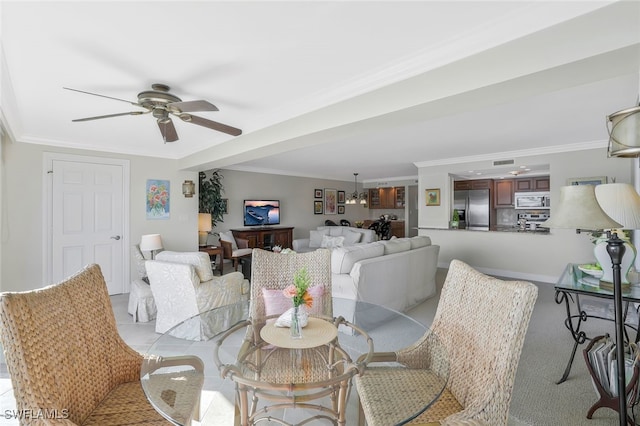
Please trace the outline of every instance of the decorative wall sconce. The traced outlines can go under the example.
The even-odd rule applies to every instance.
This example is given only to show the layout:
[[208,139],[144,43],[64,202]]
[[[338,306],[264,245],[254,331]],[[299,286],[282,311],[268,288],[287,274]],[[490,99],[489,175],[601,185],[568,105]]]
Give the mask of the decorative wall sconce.
[[608,157],[613,157],[634,158],[640,156],[640,94],[638,104],[631,108],[615,112],[607,116],[607,127],[609,135]]
[[195,186],[194,182],[190,180],[186,180],[182,185],[182,191],[184,196],[188,198],[194,197],[193,196],[195,192]]

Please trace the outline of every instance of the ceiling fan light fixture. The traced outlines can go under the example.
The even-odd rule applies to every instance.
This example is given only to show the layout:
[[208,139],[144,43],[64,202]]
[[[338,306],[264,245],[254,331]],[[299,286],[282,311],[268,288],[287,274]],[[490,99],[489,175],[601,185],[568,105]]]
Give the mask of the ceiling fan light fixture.
[[81,122],[128,115],[138,115],[151,113],[157,120],[164,142],[173,142],[178,140],[178,136],[170,115],[177,116],[183,121],[235,136],[242,135],[242,130],[225,124],[186,113],[194,111],[218,111],[219,109],[209,101],[201,100],[182,101],[181,99],[169,92],[170,86],[157,83],[152,85],[152,89],[138,93],[137,103],[130,101],[100,94],[64,87],[63,89],[125,102],[146,110],[89,117],[71,120],[75,122]]

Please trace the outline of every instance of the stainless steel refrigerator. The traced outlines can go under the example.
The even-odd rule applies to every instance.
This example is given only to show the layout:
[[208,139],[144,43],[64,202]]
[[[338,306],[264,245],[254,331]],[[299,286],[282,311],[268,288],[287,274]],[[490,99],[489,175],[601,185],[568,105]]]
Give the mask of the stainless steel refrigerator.
[[489,224],[490,196],[489,189],[479,189],[475,190],[458,190],[454,191],[454,209],[457,209],[464,219],[464,223],[460,224],[467,229],[482,230],[489,230]]

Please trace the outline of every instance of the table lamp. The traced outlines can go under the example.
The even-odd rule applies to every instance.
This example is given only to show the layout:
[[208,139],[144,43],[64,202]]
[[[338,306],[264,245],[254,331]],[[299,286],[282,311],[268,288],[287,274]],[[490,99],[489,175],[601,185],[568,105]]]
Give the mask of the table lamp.
[[[620,238],[624,240],[625,251],[621,263],[621,277],[623,285],[630,283],[627,276],[629,271],[634,264],[637,252],[635,247],[624,235],[623,230],[631,230],[640,229],[640,196],[631,185],[624,183],[600,184],[595,187],[595,193],[597,201],[607,215],[621,224],[620,230],[609,230],[615,231]],[[597,260],[603,268],[603,275],[600,281],[613,282],[613,269],[604,266],[610,261],[606,248],[607,244],[606,238],[600,238],[596,244],[594,251]]]
[[140,245],[140,249],[143,251],[151,251],[151,257],[152,261],[154,258],[155,251],[163,249],[162,241],[160,234],[148,234],[146,235],[142,235]]
[[[560,193],[560,199],[556,209],[550,219],[544,222],[540,226],[550,228],[576,229],[578,233],[582,230],[588,230],[592,231],[605,229],[610,230],[619,228],[623,226],[607,215],[596,199],[595,190],[596,186],[590,185],[561,186]],[[618,373],[617,382],[619,407],[618,407],[620,426],[626,426],[627,422],[626,404],[625,365],[624,343],[624,322],[622,304],[622,291],[621,264],[625,252],[624,241],[619,238],[616,232],[608,232],[608,237],[606,250],[610,257],[613,280],[614,307],[616,335],[616,361]],[[609,263],[605,261],[601,265],[603,270],[608,268]]]
[[206,246],[209,232],[212,230],[211,214],[207,213],[198,213],[198,224],[199,242],[199,246]]

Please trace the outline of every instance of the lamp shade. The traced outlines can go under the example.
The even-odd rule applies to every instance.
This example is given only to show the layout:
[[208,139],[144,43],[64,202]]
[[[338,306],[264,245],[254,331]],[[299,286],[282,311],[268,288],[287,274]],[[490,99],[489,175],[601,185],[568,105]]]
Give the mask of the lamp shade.
[[198,231],[201,232],[209,232],[212,230],[211,215],[212,214],[206,213],[199,213],[198,216]]
[[608,150],[608,156],[623,157],[627,158],[640,156],[640,106],[638,106],[613,113],[607,117],[607,125],[610,135]]
[[553,213],[551,218],[539,225],[542,227],[563,229],[576,229],[595,230],[619,228],[620,224],[615,221],[606,214],[600,206],[595,196],[595,186],[591,185],[573,185],[571,186],[565,186],[560,188],[560,198]]
[[148,251],[161,250],[163,247],[161,238],[160,234],[150,234],[141,236],[140,249],[144,251]]
[[640,196],[631,185],[624,183],[613,183],[611,184],[602,184],[595,187],[595,194],[598,202],[605,213],[610,217],[621,224],[621,229],[640,229]]

